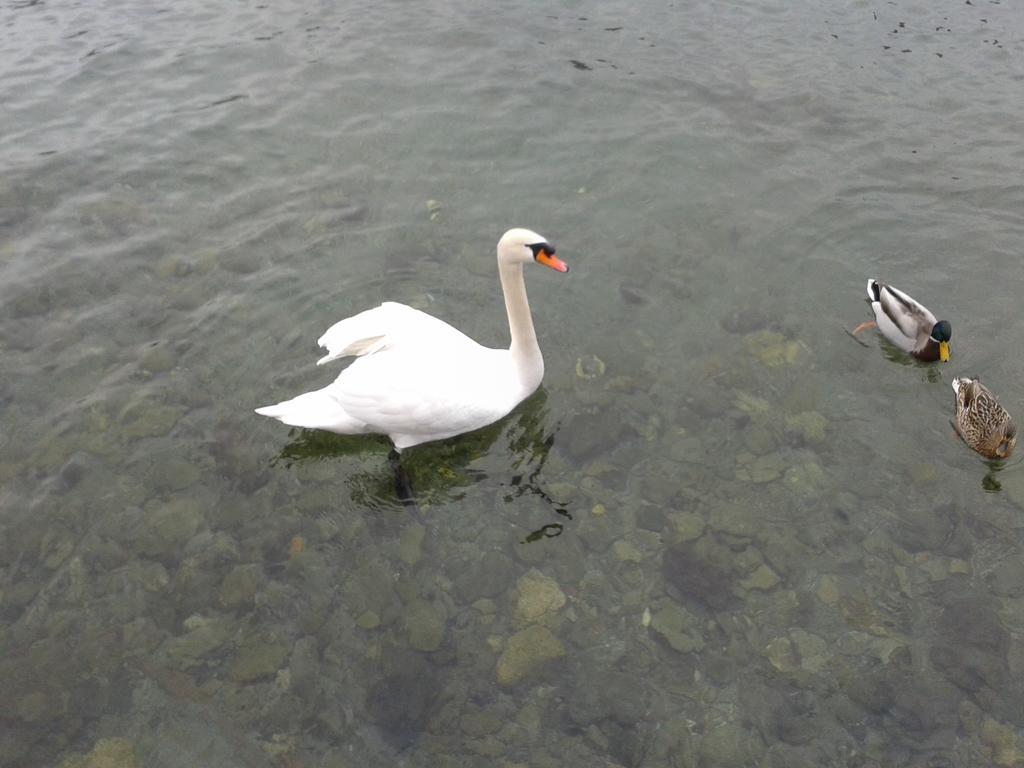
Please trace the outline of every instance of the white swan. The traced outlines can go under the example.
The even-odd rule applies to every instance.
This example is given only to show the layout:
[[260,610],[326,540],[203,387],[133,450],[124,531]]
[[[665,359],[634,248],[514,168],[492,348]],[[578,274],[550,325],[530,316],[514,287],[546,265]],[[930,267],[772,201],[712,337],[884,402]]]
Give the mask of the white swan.
[[562,273],[569,269],[555,254],[555,248],[541,236],[529,230],[516,228],[505,233],[497,244],[498,269],[509,322],[511,343],[508,349],[485,348],[449,324],[406,305],[389,302],[336,323],[317,341],[328,353],[317,362],[318,366],[348,355],[358,357],[331,385],[277,404],[256,409],[256,413],[274,418],[289,425],[348,434],[388,434],[397,450],[475,430],[499,420],[537,389],[543,377],[544,365],[533,324],[523,279],[523,265],[535,261]]

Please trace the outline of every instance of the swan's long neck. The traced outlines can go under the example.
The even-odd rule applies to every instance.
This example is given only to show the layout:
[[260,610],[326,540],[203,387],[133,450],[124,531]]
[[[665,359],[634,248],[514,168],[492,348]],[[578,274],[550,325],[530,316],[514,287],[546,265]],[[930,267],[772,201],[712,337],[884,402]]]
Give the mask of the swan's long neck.
[[523,265],[519,263],[506,263],[499,260],[499,272],[509,323],[511,339],[510,352],[523,385],[532,390],[538,386],[543,376],[544,368],[543,358],[538,343],[527,298],[523,273]]

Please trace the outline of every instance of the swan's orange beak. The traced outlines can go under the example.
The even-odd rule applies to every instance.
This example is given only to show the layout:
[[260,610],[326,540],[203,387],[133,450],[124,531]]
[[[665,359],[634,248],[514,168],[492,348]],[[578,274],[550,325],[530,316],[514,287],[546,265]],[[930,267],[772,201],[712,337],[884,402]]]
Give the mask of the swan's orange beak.
[[561,273],[565,273],[569,271],[569,266],[552,253],[548,253],[545,249],[542,248],[537,251],[536,261],[541,264]]

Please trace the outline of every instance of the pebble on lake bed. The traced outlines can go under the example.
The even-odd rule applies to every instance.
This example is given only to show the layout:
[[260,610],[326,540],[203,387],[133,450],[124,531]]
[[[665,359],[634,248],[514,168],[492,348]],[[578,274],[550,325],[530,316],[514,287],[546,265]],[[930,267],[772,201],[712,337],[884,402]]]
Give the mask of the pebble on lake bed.
[[737,455],[735,475],[737,480],[759,484],[771,482],[781,477],[786,468],[786,461],[777,453],[756,457],[752,454],[745,452]]
[[995,766],[1006,767],[1016,766],[1024,762],[1024,753],[1021,749],[1018,736],[1014,727],[1000,722],[990,716],[986,716],[981,724],[980,735],[981,740],[991,751],[991,758]]
[[825,442],[828,419],[816,411],[805,411],[794,415],[786,415],[785,422],[787,431],[797,434],[804,438],[807,442],[816,443]]
[[600,358],[592,354],[579,357],[577,359],[575,368],[577,377],[586,380],[598,378],[604,375],[606,370],[606,365]]
[[137,768],[139,763],[134,746],[131,742],[120,738],[103,738],[98,740],[92,750],[86,755],[73,755],[68,757],[60,764],[60,768]]
[[744,588],[749,590],[753,589],[765,591],[773,588],[780,583],[780,578],[769,566],[762,564],[748,577],[740,581],[740,585]]
[[546,627],[535,624],[511,636],[505,644],[504,649],[496,664],[496,677],[499,684],[507,686],[520,682],[545,663],[565,656],[564,646]]
[[234,660],[229,667],[229,674],[234,681],[240,683],[250,682],[263,678],[275,676],[289,655],[289,647],[272,635],[252,634],[243,641]]
[[787,340],[782,334],[772,331],[759,331],[743,337],[746,349],[765,366],[771,368],[794,364],[800,356],[803,346],[798,342]]
[[518,594],[516,604],[516,616],[521,625],[540,621],[561,609],[566,604],[566,598],[556,581],[546,576],[536,569],[532,568],[518,580],[516,588]]
[[209,619],[199,616],[189,617],[185,623],[186,633],[169,639],[165,645],[167,656],[174,661],[179,668],[186,669],[199,664],[202,658],[223,646],[232,636],[235,630],[233,622],[226,619]]
[[700,632],[698,619],[692,614],[681,606],[675,603],[669,603],[652,614],[650,622],[651,628],[659,635],[675,650],[681,653],[686,653],[703,650],[704,642]]
[[446,618],[436,605],[423,599],[415,599],[406,608],[404,623],[410,647],[418,651],[427,652],[435,651],[442,645],[445,635]]

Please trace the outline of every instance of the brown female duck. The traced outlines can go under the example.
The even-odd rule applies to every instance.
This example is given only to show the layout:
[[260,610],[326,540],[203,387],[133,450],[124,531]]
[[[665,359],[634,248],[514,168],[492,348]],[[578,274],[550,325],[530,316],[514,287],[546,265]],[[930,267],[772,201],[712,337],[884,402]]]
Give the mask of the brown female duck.
[[1017,438],[1017,430],[1014,420],[990,390],[977,379],[958,377],[951,381],[956,400],[956,413],[953,425],[957,432],[967,445],[985,457],[995,459],[1005,459],[1013,452]]

